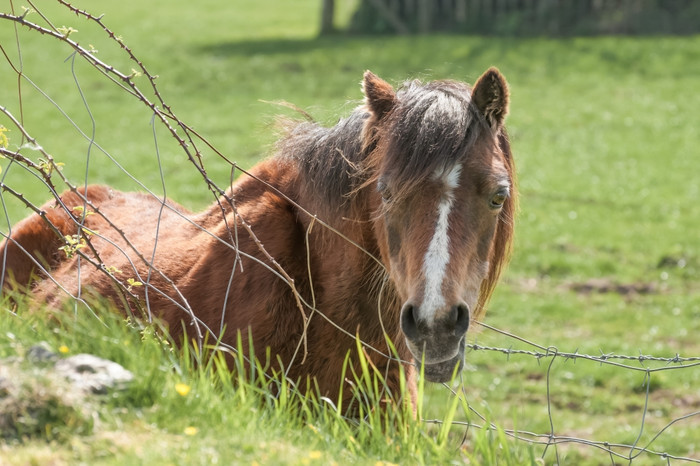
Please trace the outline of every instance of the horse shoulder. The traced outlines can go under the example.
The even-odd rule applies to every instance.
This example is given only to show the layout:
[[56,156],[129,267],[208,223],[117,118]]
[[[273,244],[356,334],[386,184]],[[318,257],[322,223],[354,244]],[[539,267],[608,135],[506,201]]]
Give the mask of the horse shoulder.
[[299,293],[303,300],[311,302],[306,264],[305,231],[299,220],[299,211],[290,199],[294,198],[294,186],[280,183],[286,176],[273,161],[266,161],[251,170],[257,178],[250,178],[245,175],[232,187],[227,200],[223,200],[196,217],[197,222],[208,226],[207,232],[200,232],[191,239],[193,243],[189,254],[196,254],[196,261],[181,281],[182,289],[190,304],[197,307],[198,316],[211,327],[218,328],[223,324],[227,328],[224,343],[235,344],[236,332],[241,329],[245,340],[249,327],[255,346],[262,351],[267,346],[284,357],[290,348],[289,340],[303,334],[303,319],[294,294]]

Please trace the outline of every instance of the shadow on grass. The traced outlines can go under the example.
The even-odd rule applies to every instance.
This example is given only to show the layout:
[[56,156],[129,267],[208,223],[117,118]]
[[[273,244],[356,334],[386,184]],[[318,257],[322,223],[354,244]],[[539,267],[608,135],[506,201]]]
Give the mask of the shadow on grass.
[[354,38],[322,37],[306,39],[296,38],[264,39],[218,43],[201,47],[201,51],[219,56],[229,56],[233,55],[242,56],[268,55],[285,54],[296,54],[310,51],[323,50],[329,51],[343,49],[360,40],[365,42],[373,40],[369,38],[360,39]]
[[[389,75],[422,77],[427,70],[430,78],[435,79],[456,76],[463,80],[463,67],[454,68],[455,63],[480,71],[492,64],[502,62],[499,58],[528,46],[510,38],[494,38],[471,36],[443,35],[422,36],[333,36],[304,39],[295,38],[259,39],[225,42],[205,45],[198,48],[197,52],[224,59],[245,59],[259,57],[266,59],[282,58],[286,60],[283,71],[293,73],[302,71],[310,65],[324,66],[326,71],[330,69],[347,72],[357,72],[358,67]],[[474,70],[474,76],[465,77],[471,80],[478,76]],[[309,59],[300,60],[302,56]]]
[[454,44],[463,44],[469,51],[469,56],[476,57],[487,54],[503,52],[514,48],[523,47],[522,40],[517,40],[513,38],[503,38],[441,34],[423,36],[388,36],[344,35],[324,36],[304,39],[298,38],[258,39],[226,42],[206,45],[199,48],[201,52],[219,56],[247,56],[296,54],[314,51],[321,51],[326,52],[341,51],[371,47],[379,56],[388,52],[394,53],[403,49],[404,53],[408,55],[420,54],[424,51],[440,54],[440,46],[447,43]]

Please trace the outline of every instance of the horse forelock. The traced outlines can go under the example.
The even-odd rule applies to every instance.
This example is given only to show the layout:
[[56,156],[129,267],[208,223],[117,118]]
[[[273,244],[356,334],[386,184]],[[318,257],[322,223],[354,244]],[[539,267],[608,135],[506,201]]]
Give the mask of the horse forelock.
[[409,81],[397,91],[397,104],[381,121],[377,121],[365,106],[359,106],[351,115],[329,128],[308,121],[286,125],[286,133],[277,144],[277,152],[286,159],[294,161],[300,172],[310,181],[309,185],[314,191],[314,199],[323,202],[323,207],[335,210],[342,206],[346,209],[352,206],[352,201],[362,188],[376,182],[380,176],[386,175],[394,188],[392,194],[397,199],[404,193],[410,192],[435,173],[446,172],[465,158],[478,137],[487,127],[472,104],[469,85],[454,81],[435,81],[424,84],[418,81]]
[[393,198],[398,199],[411,192],[436,173],[445,173],[457,164],[463,162],[479,135],[486,127],[483,120],[471,104],[470,89],[466,84],[452,81],[436,81],[425,84],[412,80],[400,88],[397,94],[397,105],[380,125],[377,132],[373,164],[377,172],[375,176],[385,178],[386,182],[391,184]]

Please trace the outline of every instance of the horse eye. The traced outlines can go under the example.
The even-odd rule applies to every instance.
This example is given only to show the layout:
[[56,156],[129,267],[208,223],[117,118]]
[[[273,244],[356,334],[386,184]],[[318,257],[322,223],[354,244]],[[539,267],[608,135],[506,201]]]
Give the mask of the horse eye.
[[490,206],[494,209],[498,209],[502,208],[508,197],[508,191],[505,189],[501,189],[495,194],[493,196],[490,201]]

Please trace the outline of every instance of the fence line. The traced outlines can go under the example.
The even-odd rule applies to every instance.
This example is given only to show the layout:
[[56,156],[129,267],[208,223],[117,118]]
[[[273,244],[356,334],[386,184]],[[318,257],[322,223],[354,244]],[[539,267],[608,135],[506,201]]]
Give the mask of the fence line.
[[[575,444],[597,448],[608,453],[611,459],[611,464],[615,465],[615,458],[632,461],[643,453],[649,454],[668,461],[673,460],[700,464],[700,458],[676,455],[654,450],[649,447],[674,424],[693,418],[700,420],[700,410],[690,412],[673,418],[664,426],[643,446],[637,445],[644,431],[644,421],[648,415],[650,391],[650,376],[654,372],[677,369],[689,369],[700,365],[700,357],[682,357],[677,354],[672,357],[664,357],[644,355],[635,356],[604,353],[599,356],[595,356],[572,352],[559,351],[556,347],[544,347],[519,336],[483,323],[478,324],[491,331],[538,348],[537,351],[479,345],[475,343],[466,346],[474,351],[484,351],[505,354],[509,359],[511,355],[531,357],[538,361],[550,359],[546,374],[548,417],[551,429],[549,433],[539,433],[522,430],[500,428],[511,438],[534,445],[545,445],[542,455],[543,459],[548,447]],[[645,372],[644,384],[645,388],[644,405],[640,430],[636,441],[632,444],[616,443],[555,434],[551,405],[551,383],[550,372],[554,363],[558,358],[566,361],[579,359],[590,362],[610,365],[623,369]],[[468,403],[468,409],[484,424],[479,424],[469,421],[452,421],[453,425],[461,426],[467,429],[471,427],[496,431],[500,427],[490,421],[472,405]],[[465,392],[465,383],[460,383],[461,393],[445,384],[446,388],[455,396],[469,397]],[[639,361],[642,367],[616,363],[614,359]],[[643,366],[645,362],[666,363],[667,366],[652,368]],[[437,419],[423,419],[426,424],[441,424],[445,421]],[[620,450],[629,450],[627,455]],[[678,364],[674,366],[667,365]]]
[[[645,355],[641,354],[637,356],[601,352],[599,356],[581,354],[577,350],[572,352],[562,351],[553,346],[545,347],[514,334],[480,322],[480,326],[503,336],[536,348],[536,350],[530,350],[480,345],[475,343],[465,345],[473,351],[484,351],[505,354],[509,360],[511,356],[523,356],[533,358],[538,361],[549,359],[546,375],[546,382],[548,417],[551,429],[549,433],[540,433],[511,429],[501,429],[511,438],[531,444],[544,445],[542,455],[544,459],[548,447],[575,444],[597,448],[609,454],[613,466],[616,458],[632,461],[643,453],[649,454],[667,461],[673,460],[700,464],[700,458],[676,455],[654,450],[649,447],[672,426],[680,422],[695,418],[700,422],[700,410],[692,411],[674,418],[656,432],[654,436],[643,446],[638,445],[645,428],[645,420],[648,414],[651,383],[651,374],[655,372],[695,368],[700,365],[700,356],[682,357],[678,354],[668,357]],[[633,444],[616,443],[556,434],[551,407],[551,368],[557,359],[570,360],[579,360],[613,366],[622,369],[644,372],[644,404],[639,434]],[[486,417],[469,404],[468,408],[470,412],[474,413],[483,424],[478,424],[468,421],[454,421],[453,424],[468,428],[473,427],[481,429],[498,430],[498,426],[488,421]],[[639,362],[640,366],[633,366],[616,362],[615,360]],[[443,420],[425,419],[425,423],[442,424]],[[660,367],[647,367],[644,363],[666,363]],[[455,397],[460,395],[454,389],[447,387]],[[461,396],[466,396],[463,382]],[[559,455],[557,451],[556,456],[559,464]],[[629,450],[626,455],[621,450]]]
[[676,0],[672,2],[661,0],[578,0],[574,1],[558,0],[362,0],[353,20],[352,29],[361,32],[392,32],[403,34],[442,31],[465,33],[519,35],[550,35],[554,36],[608,34],[681,34],[698,33],[697,21],[700,11],[692,0]]
[[[519,349],[483,346],[476,343],[466,345],[474,351],[482,350],[498,352],[508,355],[528,355],[537,359],[561,357],[567,360],[583,359],[633,370],[647,372],[653,372],[676,369],[684,369],[700,365],[700,357],[682,357],[678,354],[672,357],[663,357],[640,354],[636,356],[601,352],[601,356],[596,356],[578,353],[578,350],[571,352],[563,352],[552,346],[545,347],[503,330],[498,329],[482,322],[477,322],[480,326],[495,332],[537,348],[540,351],[531,351]],[[671,366],[651,368],[642,366],[645,362],[664,362],[668,364],[680,364],[677,366]],[[642,367],[631,366],[626,364],[617,363],[613,360],[634,360],[639,362]]]

